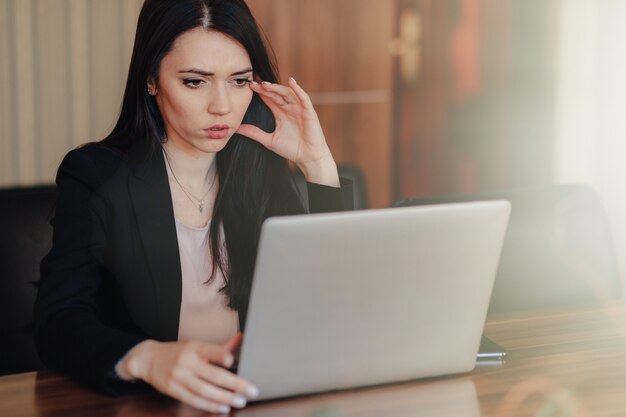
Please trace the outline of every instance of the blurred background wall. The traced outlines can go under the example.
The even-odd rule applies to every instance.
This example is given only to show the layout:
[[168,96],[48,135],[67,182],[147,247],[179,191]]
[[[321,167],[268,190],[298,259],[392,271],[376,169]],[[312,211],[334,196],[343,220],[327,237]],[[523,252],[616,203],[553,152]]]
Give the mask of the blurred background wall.
[[119,108],[132,47],[137,17],[142,0],[0,0],[0,185],[5,186],[52,182],[63,155],[70,149],[82,143],[102,138],[113,125]]
[[[565,182],[586,182],[600,191],[610,217],[623,275],[626,270],[626,163],[626,83],[623,76],[626,72],[626,0],[247,0],[277,53],[282,80],[293,75],[311,94],[337,162],[356,165],[364,171],[372,207],[386,207],[398,198],[499,190]],[[0,0],[0,187],[50,183],[64,154],[78,144],[102,138],[112,127],[119,108],[141,0]]]

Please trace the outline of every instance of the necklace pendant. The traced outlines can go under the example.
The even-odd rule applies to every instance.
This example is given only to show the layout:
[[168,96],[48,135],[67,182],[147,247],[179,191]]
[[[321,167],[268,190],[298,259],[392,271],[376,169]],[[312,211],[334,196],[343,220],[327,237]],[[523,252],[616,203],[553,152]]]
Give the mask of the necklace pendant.
[[198,206],[199,212],[202,213],[203,211],[203,202],[200,202]]

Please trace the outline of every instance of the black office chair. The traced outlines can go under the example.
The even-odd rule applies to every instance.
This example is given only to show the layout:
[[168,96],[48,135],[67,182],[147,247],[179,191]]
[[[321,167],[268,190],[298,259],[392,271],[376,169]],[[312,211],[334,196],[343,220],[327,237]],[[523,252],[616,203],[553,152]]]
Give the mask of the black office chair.
[[44,368],[36,353],[33,336],[33,307],[37,291],[34,284],[39,280],[39,263],[51,248],[52,240],[52,229],[50,222],[53,213],[56,195],[56,186],[43,186],[0,190],[0,375],[38,370]]
[[[353,165],[338,165],[338,170],[339,176],[352,181],[354,209],[357,210],[369,208],[369,204],[364,176],[360,168]],[[297,188],[304,201],[305,206],[308,205],[308,197],[306,191],[306,181],[304,175],[299,171],[294,171],[294,177]]]
[[620,298],[622,291],[614,245],[607,217],[598,193],[589,186],[571,184],[522,189],[505,192],[428,197],[399,201],[395,206],[403,206],[503,199],[511,201],[512,211],[493,291],[489,314],[516,311],[526,311],[556,307],[600,304],[606,300]]

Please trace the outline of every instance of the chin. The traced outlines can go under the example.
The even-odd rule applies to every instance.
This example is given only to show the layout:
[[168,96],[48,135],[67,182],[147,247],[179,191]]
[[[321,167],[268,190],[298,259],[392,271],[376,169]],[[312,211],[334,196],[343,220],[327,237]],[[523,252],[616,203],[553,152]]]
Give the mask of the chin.
[[215,153],[223,150],[228,143],[231,138],[226,138],[224,139],[205,139],[196,147],[200,150],[207,153]]

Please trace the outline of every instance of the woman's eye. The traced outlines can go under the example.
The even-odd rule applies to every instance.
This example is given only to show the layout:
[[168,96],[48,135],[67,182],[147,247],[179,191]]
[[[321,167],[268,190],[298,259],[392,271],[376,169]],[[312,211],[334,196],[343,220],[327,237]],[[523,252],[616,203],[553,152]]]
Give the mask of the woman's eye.
[[251,81],[251,80],[246,78],[243,78],[239,79],[235,79],[234,81],[236,86],[239,87],[243,87],[252,82]]
[[184,85],[185,85],[190,88],[199,88],[200,86],[203,82],[203,80],[197,79],[189,79],[183,81]]

